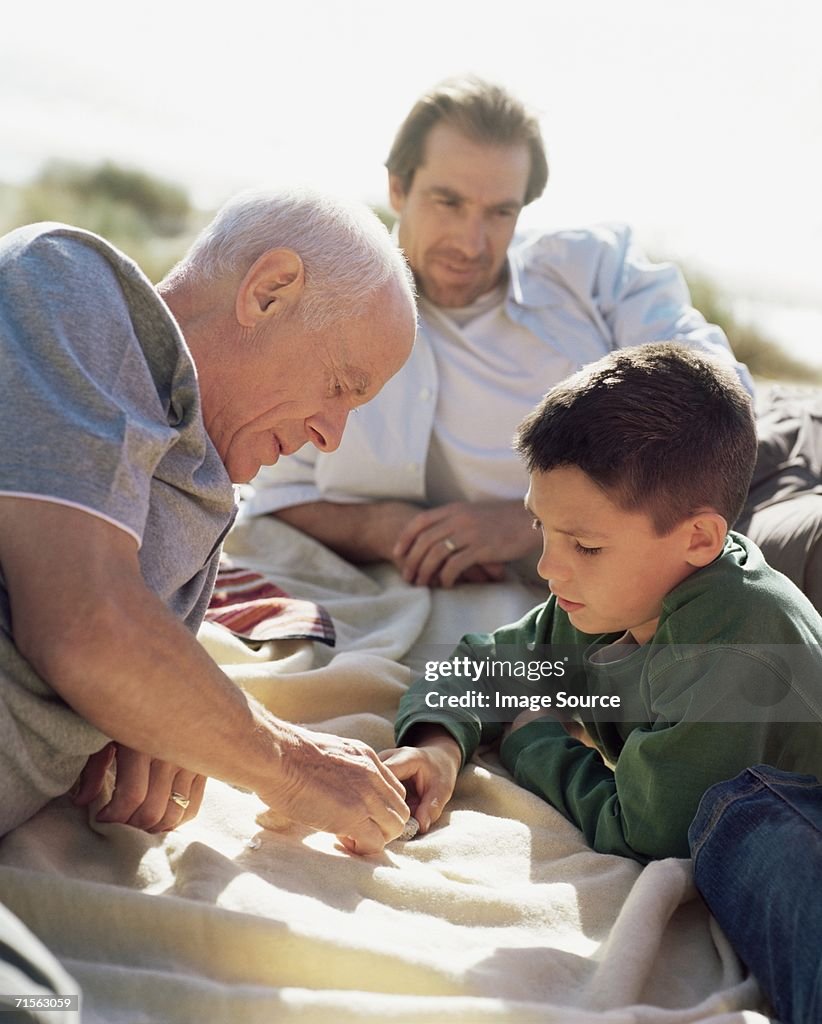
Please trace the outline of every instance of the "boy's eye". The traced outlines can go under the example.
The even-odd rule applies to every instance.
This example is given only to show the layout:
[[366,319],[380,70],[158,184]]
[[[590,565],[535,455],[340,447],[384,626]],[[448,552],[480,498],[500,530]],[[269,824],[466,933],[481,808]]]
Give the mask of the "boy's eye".
[[602,549],[601,547],[586,547],[575,541],[575,550],[579,553],[585,555],[595,555],[600,553]]

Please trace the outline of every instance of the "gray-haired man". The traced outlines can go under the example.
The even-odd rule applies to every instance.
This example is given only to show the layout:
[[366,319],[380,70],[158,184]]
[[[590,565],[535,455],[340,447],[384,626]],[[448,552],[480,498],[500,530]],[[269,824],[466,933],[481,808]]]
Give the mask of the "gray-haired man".
[[155,290],[130,260],[96,236],[61,225],[33,225],[0,240],[0,350],[3,368],[0,424],[0,835],[72,785],[87,760],[84,788],[98,786],[109,738],[118,742],[116,789],[101,817],[157,831],[174,827],[198,810],[206,774],[253,789],[283,817],[336,833],[352,852],[374,852],[400,833],[408,813],[400,784],[364,744],[304,730],[279,720],[249,699],[213,663],[193,637],[210,597],[221,540],[234,518],[233,485],[309,442],[325,454],[338,448],[349,411],[370,400],[407,359],[415,332],[414,298],[408,271],[384,229],[369,212],[308,193],[244,196],[226,206],[184,259]]

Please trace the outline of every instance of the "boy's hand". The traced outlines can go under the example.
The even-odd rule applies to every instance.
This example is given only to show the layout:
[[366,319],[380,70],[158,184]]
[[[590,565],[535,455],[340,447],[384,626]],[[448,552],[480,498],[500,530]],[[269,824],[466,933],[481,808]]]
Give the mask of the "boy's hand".
[[419,823],[421,832],[425,833],[440,817],[447,803],[453,794],[461,764],[462,756],[459,745],[446,730],[438,726],[427,727],[425,732],[414,736],[419,745],[388,749],[379,754],[380,759],[406,787],[408,808]]

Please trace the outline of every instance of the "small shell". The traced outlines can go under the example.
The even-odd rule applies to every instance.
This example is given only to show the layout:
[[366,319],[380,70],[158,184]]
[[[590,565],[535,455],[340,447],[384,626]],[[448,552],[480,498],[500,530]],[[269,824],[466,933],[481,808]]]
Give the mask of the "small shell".
[[398,838],[398,840],[405,841],[413,839],[419,831],[419,822],[413,816],[408,819],[402,832]]

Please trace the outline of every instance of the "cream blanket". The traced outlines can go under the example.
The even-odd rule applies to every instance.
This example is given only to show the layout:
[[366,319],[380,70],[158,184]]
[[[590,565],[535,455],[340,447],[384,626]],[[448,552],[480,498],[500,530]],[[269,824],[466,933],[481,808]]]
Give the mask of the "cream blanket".
[[[0,899],[51,951],[82,989],[84,1024],[335,1022],[550,1022],[554,1024],[765,1024],[760,998],[693,889],[689,861],[669,860],[647,866],[589,851],[577,830],[547,804],[513,784],[489,753],[465,769],[450,807],[432,832],[409,842],[393,842],[381,856],[357,858],[343,852],[330,835],[262,828],[258,798],[211,780],[200,816],[174,834],[154,838],[125,826],[99,826],[65,800],[55,802],[0,843]],[[338,651],[305,641],[277,642],[253,652],[219,626],[204,626],[200,639],[231,676],[281,716],[367,741],[378,749],[392,745],[392,713],[410,674],[405,666],[425,643],[454,643],[465,629],[489,628],[521,615],[539,596],[523,584],[465,586],[450,594],[408,588],[388,567],[362,573],[295,531],[271,519],[239,524],[229,541],[234,561],[263,572],[294,595],[324,602],[338,627]],[[41,1019],[78,1021],[50,1012]]]

